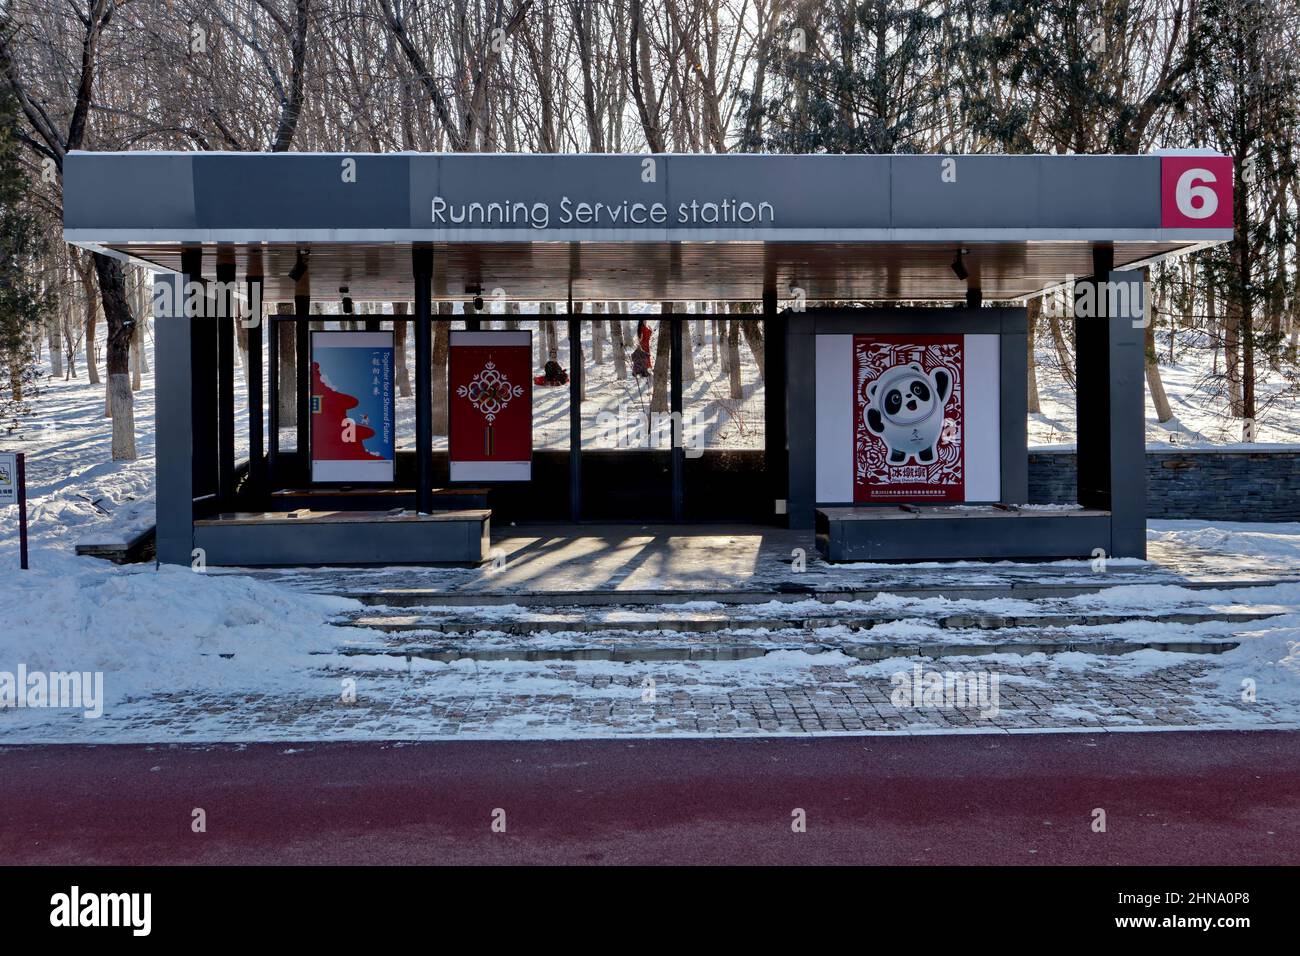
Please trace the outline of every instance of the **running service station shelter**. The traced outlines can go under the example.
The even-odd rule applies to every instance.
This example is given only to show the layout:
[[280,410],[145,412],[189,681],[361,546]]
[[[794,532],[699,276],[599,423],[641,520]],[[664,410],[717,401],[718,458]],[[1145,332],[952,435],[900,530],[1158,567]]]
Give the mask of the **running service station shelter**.
[[[480,562],[488,557],[491,520],[760,523],[812,531],[829,560],[1031,559],[1145,556],[1143,265],[1232,239],[1232,160],[1196,150],[1142,156],[306,154],[151,152],[69,154],[63,174],[66,240],[155,270],[157,554],[162,563],[236,565]],[[682,438],[684,313],[664,312],[670,408],[678,423],[666,448],[595,448],[583,439],[583,361],[569,360],[568,448],[535,448],[533,336],[482,303],[559,302],[571,344],[607,301],[752,303],[764,393],[761,447],[688,453]],[[1073,288],[1078,468],[1077,507],[1028,507],[1026,297]],[[394,414],[395,333],[383,323],[405,323],[414,345],[414,434]],[[394,314],[354,314],[356,329],[331,331],[312,303],[394,302]],[[467,308],[449,339],[446,371],[432,360],[433,323],[452,321],[448,301]],[[434,380],[450,408],[446,447],[434,450]],[[247,327],[246,394],[236,397],[236,323]],[[286,351],[293,357],[293,382],[282,380]]]

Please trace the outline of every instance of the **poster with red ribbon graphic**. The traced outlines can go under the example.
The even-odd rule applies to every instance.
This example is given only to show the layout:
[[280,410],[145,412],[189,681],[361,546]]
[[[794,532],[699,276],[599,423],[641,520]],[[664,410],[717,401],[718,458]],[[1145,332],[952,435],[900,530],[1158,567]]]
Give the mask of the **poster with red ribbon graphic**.
[[880,335],[854,335],[853,345],[854,403],[854,501],[861,503],[943,503],[965,501],[963,425],[964,341],[963,335]]
[[313,482],[393,482],[395,456],[394,361],[393,332],[311,331],[310,423],[311,475]]
[[450,341],[449,372],[449,443],[450,477],[452,481],[528,481],[531,477],[532,433],[532,342],[530,330],[502,330],[498,331],[452,331]]

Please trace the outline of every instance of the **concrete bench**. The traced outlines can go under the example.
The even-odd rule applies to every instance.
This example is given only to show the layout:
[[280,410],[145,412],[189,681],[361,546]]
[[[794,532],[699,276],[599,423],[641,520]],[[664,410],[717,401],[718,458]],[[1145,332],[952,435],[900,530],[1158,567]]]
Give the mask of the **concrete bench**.
[[97,557],[108,560],[116,564],[137,563],[152,560],[154,556],[156,537],[156,528],[152,524],[145,528],[123,534],[121,538],[89,538],[77,543],[74,550],[76,555]]
[[422,514],[396,507],[389,511],[346,511],[301,509],[288,512],[248,512],[226,513],[194,522],[194,543],[209,564],[239,566],[442,564],[477,565],[489,558],[490,510],[466,509]]
[[1026,506],[928,506],[829,507],[817,509],[815,519],[816,545],[827,561],[1041,560],[1091,557],[1095,549],[1110,548],[1110,511]]

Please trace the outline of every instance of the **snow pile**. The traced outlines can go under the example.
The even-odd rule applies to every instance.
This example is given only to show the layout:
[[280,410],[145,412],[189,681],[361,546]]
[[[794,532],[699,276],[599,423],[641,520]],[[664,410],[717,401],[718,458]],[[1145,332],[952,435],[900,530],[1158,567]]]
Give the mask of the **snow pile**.
[[204,690],[277,692],[302,688],[321,660],[309,654],[334,651],[349,633],[323,623],[329,616],[360,606],[351,600],[310,594],[231,575],[211,576],[176,567],[118,568],[96,560],[43,552],[35,570],[12,573],[0,593],[0,670],[13,672],[21,662],[31,671],[103,671],[108,705],[145,694]]
[[1194,549],[1224,552],[1238,555],[1288,559],[1293,571],[1300,573],[1300,522],[1280,523],[1251,523],[1217,522],[1212,524],[1196,521],[1150,521],[1148,525],[1148,540]]

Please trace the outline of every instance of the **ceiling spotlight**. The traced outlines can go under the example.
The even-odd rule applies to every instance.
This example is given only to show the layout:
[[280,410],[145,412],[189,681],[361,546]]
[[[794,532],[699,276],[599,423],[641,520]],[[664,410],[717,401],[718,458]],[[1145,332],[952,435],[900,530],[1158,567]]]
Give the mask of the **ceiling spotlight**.
[[300,280],[306,273],[308,268],[307,260],[308,252],[299,248],[294,265],[287,274],[288,278],[296,282]]
[[476,295],[473,300],[473,304],[476,311],[482,311],[484,307],[484,301],[481,295]]
[[476,311],[481,311],[484,307],[484,301],[482,297],[482,287],[480,283],[479,285],[467,285],[465,289],[466,293],[473,293],[473,306]]
[[342,312],[345,314],[353,314],[353,301],[348,294],[349,290],[349,286],[341,286],[338,291],[342,294]]
[[958,251],[951,265],[951,269],[959,280],[967,280],[969,273],[963,261],[963,254],[966,250],[963,249]]

